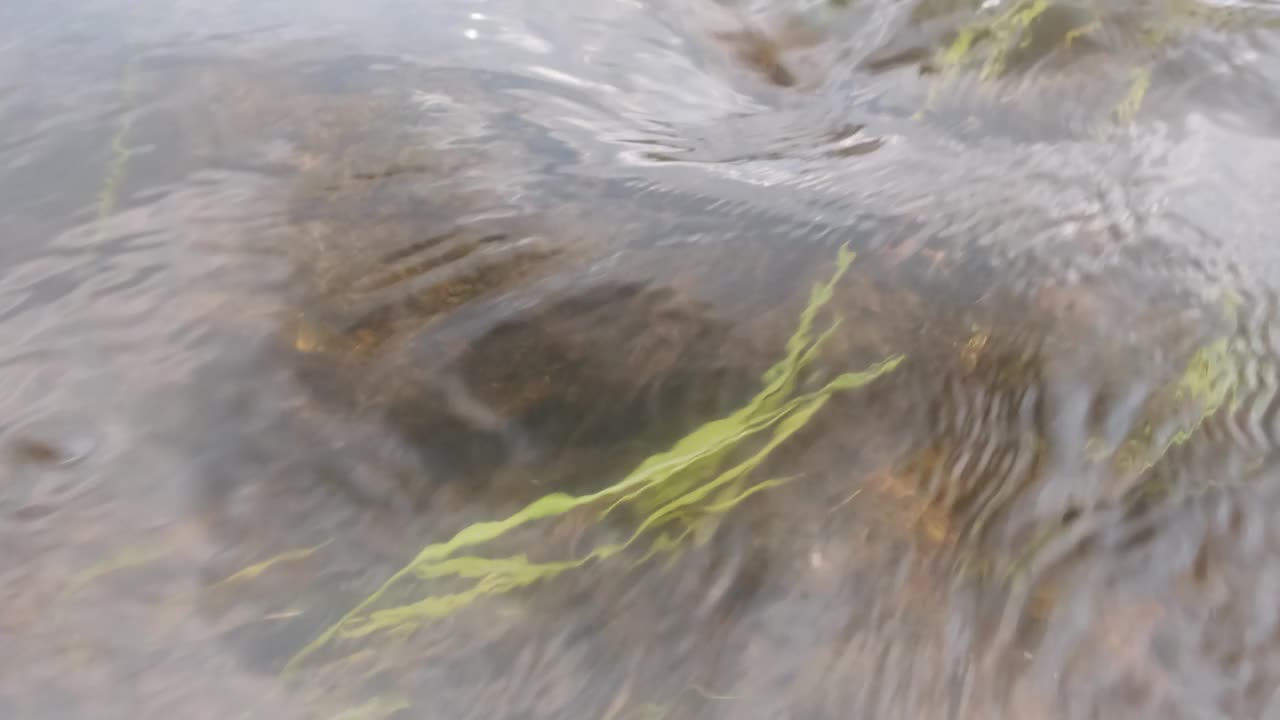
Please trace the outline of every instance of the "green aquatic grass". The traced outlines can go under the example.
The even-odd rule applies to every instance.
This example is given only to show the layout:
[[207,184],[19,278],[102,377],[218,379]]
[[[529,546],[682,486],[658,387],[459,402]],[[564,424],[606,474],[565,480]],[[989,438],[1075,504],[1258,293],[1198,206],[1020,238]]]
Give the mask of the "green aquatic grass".
[[70,599],[92,583],[108,575],[145,566],[164,558],[169,552],[167,548],[151,546],[137,546],[122,549],[101,562],[78,574],[73,578],[64,592],[64,598]]
[[1134,70],[1129,90],[1124,99],[1116,106],[1115,113],[1116,119],[1122,124],[1130,124],[1136,117],[1150,87],[1152,73],[1150,67],[1141,67]]
[[[610,558],[648,542],[640,561],[681,546],[692,535],[706,535],[717,517],[754,494],[792,480],[795,476],[753,480],[752,475],[780,445],[803,429],[836,392],[861,387],[894,370],[904,357],[892,356],[864,370],[842,374],[814,389],[804,390],[801,376],[839,324],[838,318],[820,333],[814,332],[819,313],[831,299],[836,285],[847,272],[856,254],[842,247],[831,279],[814,287],[783,358],[763,375],[761,391],[736,412],[698,427],[667,450],[649,457],[625,477],[598,492],[577,496],[561,493],[550,493],[504,519],[468,525],[447,541],[427,546],[406,566],[293,657],[286,667],[286,673],[333,641],[362,639],[381,633],[408,634],[431,620],[449,615],[485,597],[519,589]],[[524,554],[496,558],[462,552],[486,546],[522,526],[591,509],[596,523],[623,512],[637,521],[634,529],[624,541],[600,545],[574,558],[555,561],[532,561]],[[427,595],[414,602],[380,609],[378,605],[392,589],[409,582],[442,579],[463,581],[465,589],[447,594]]]
[[[1239,376],[1230,355],[1228,340],[1224,337],[1200,349],[1191,357],[1182,375],[1156,398],[1151,413],[1155,417],[1141,426],[1138,432],[1124,443],[1114,456],[1113,466],[1121,477],[1136,477],[1155,466],[1173,447],[1188,442],[1207,418],[1217,413],[1235,394]],[[1168,426],[1157,435],[1157,421]]]
[[[1143,412],[1143,418],[1125,440],[1110,455],[1111,468],[1118,477],[1125,479],[1137,478],[1155,467],[1173,447],[1185,444],[1191,440],[1205,421],[1229,404],[1235,409],[1241,375],[1240,359],[1231,352],[1232,333],[1223,333],[1197,348],[1187,360],[1180,374],[1158,390],[1148,402]],[[1236,328],[1240,299],[1229,292],[1221,303],[1223,327]],[[1105,452],[1094,453],[1094,461],[1104,459]]]
[[[1172,449],[1193,441],[1205,422],[1225,408],[1236,409],[1241,373],[1239,361],[1231,352],[1231,338],[1223,335],[1200,347],[1190,356],[1180,375],[1158,389],[1146,405],[1140,422],[1116,448],[1106,448],[1095,438],[1087,449],[1088,461],[1106,466],[1112,477],[1124,490],[1121,495],[1124,503],[1134,503],[1154,497],[1166,495],[1175,490],[1174,479],[1156,470]],[[1055,522],[1051,527],[1042,528],[1018,555],[1004,575],[1006,579],[1025,570],[1045,546],[1065,530]],[[1226,305],[1227,316],[1231,324],[1235,324],[1235,309],[1233,300]]]
[[[1263,6],[1221,6],[1198,0],[1169,0],[1144,7],[1093,0],[1075,3],[1046,0],[1006,0],[990,10],[976,0],[955,0],[951,2],[923,3],[922,18],[936,18],[951,14],[967,18],[933,57],[941,77],[934,82],[928,98],[932,104],[942,84],[962,73],[975,73],[985,83],[1004,77],[1018,53],[1044,57],[1053,51],[1074,49],[1084,40],[1096,40],[1096,46],[1114,55],[1114,62],[1130,67],[1131,81],[1112,109],[1111,120],[1122,126],[1132,124],[1151,90],[1153,75],[1162,54],[1204,33],[1231,34],[1280,30],[1280,11]],[[1081,17],[1075,27],[1052,28],[1065,13],[1077,14]],[[1117,37],[1132,41],[1117,47]],[[1035,33],[1045,36],[1036,40]]]
[[131,44],[129,51],[129,56],[122,74],[120,94],[124,115],[118,128],[112,137],[108,152],[108,162],[104,179],[97,196],[97,217],[100,221],[115,212],[120,192],[125,180],[132,152],[129,146],[129,140],[132,129],[132,112],[140,80],[140,56],[136,48]]
[[1015,50],[1029,45],[1031,38],[1028,31],[1032,24],[1050,8],[1050,0],[1017,0],[1008,4],[1003,10],[995,14],[978,12],[974,21],[960,28],[955,37],[941,54],[939,63],[943,70],[979,66],[981,79],[991,80],[1003,74],[1010,54]]
[[245,568],[215,583],[212,587],[218,587],[256,578],[269,569],[279,564],[290,562],[307,558],[330,543],[331,539],[313,546],[284,552],[265,560]]
[[[1168,477],[1152,475],[1152,471],[1171,448],[1189,442],[1206,420],[1220,410],[1235,393],[1236,374],[1226,354],[1227,344],[1224,340],[1200,349],[1190,361],[1184,374],[1157,396],[1155,407],[1149,414],[1175,424],[1176,430],[1161,442],[1155,438],[1154,421],[1145,423],[1109,457],[1111,468],[1121,482],[1134,484],[1123,495],[1125,503],[1132,503],[1173,491]],[[1027,574],[1035,561],[1051,541],[1069,531],[1056,522],[1040,528],[999,574],[1001,581],[1028,580]],[[989,573],[991,562],[966,557],[961,564],[965,570],[982,574]]]
[[330,720],[383,720],[412,707],[406,698],[396,696],[375,698],[357,706],[349,708],[332,716]]

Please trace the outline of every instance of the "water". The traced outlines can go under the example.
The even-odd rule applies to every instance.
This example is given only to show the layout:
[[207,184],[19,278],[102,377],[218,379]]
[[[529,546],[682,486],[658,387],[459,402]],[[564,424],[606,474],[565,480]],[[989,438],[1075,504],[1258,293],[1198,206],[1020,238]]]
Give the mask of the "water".
[[[1280,716],[1277,414],[1277,257],[1270,230],[1280,218],[1279,8],[1263,2],[981,3],[958,0],[561,2],[372,0],[160,2],[14,0],[0,16],[0,528],[0,716],[19,718],[253,717],[434,718],[1231,718]],[[550,494],[559,509],[448,552],[437,546],[475,523],[502,521]],[[662,481],[629,495],[639,466]]]

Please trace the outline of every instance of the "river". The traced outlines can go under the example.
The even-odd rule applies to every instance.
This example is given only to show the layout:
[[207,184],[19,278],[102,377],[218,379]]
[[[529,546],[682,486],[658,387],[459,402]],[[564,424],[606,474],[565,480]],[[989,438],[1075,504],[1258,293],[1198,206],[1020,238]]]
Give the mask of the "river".
[[708,718],[1007,719],[1280,717],[1280,253],[1271,234],[1280,223],[1280,6],[1260,0],[562,0],[6,0],[0,11],[0,530],[0,718]]

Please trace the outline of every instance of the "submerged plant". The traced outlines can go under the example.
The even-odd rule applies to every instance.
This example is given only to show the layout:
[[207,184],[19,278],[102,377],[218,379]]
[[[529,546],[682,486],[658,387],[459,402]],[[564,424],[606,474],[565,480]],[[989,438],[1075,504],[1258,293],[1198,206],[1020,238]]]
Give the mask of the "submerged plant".
[[120,100],[124,113],[116,132],[112,136],[108,152],[109,158],[105,175],[97,196],[97,217],[100,221],[115,212],[120,192],[125,180],[128,164],[132,154],[129,144],[129,139],[133,125],[132,117],[140,78],[140,54],[131,43],[127,61],[123,71],[120,86]]
[[990,17],[985,17],[961,29],[942,56],[942,67],[952,67],[975,64],[975,58],[980,61],[982,79],[990,79],[1000,76],[1003,72],[1009,56],[1015,49],[1029,46],[1031,39],[1028,30],[1033,22],[1050,8],[1049,0],[1017,0]]
[[[1061,1],[1051,0],[923,0],[913,15],[918,22],[950,15],[960,18],[948,41],[934,53],[933,64],[940,71],[943,80],[960,72],[976,72],[982,81],[994,81],[1007,75],[1012,67],[1029,66],[1056,52],[1073,50],[1088,42],[1101,51],[1112,53],[1121,64],[1130,66],[1130,81],[1113,109],[1113,119],[1123,125],[1133,122],[1151,86],[1153,71],[1163,53],[1184,43],[1196,33],[1241,33],[1280,28],[1280,13],[1264,6],[1225,6],[1198,0],[1170,0],[1148,4],[1115,3],[1098,0]],[[938,90],[936,83],[930,97]]]
[[220,580],[211,587],[223,586],[238,582],[250,580],[256,578],[277,565],[307,558],[330,543],[331,539],[306,548],[283,552],[266,560],[256,563]]
[[[762,389],[747,404],[731,414],[698,427],[667,450],[649,457],[622,479],[597,492],[578,496],[561,493],[548,494],[504,519],[468,525],[446,542],[429,545],[377,590],[297,654],[286,667],[286,672],[332,641],[358,639],[384,632],[402,634],[466,607],[484,597],[523,588],[639,547],[641,562],[658,553],[674,550],[692,535],[709,531],[718,517],[752,495],[788,481],[796,476],[753,479],[752,474],[781,444],[801,430],[837,391],[860,387],[895,369],[904,357],[892,356],[862,371],[842,374],[814,389],[805,389],[800,373],[811,364],[840,321],[815,334],[818,315],[854,259],[854,252],[841,248],[832,278],[815,286],[782,358],[762,376]],[[518,528],[540,521],[560,518],[573,511],[585,512],[597,523],[624,513],[634,518],[635,527],[625,540],[596,546],[583,554],[557,561],[533,561],[525,553],[497,558],[462,552],[486,547]],[[389,591],[410,581],[445,580],[461,581],[465,589],[447,594],[429,595],[409,604],[377,608]]]
[[1205,420],[1219,411],[1235,393],[1238,375],[1229,355],[1227,339],[1222,338],[1200,349],[1191,357],[1182,375],[1162,391],[1155,399],[1147,421],[1123,444],[1114,456],[1113,467],[1121,477],[1134,477],[1146,472],[1156,465],[1172,447],[1188,442]]

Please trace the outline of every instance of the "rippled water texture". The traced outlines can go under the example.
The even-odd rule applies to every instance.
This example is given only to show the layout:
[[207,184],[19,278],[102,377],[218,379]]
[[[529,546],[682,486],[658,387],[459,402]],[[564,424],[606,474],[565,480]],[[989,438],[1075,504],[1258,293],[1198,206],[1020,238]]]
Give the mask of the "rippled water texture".
[[865,718],[869,719],[1280,718],[1280,250],[1280,8],[1266,2],[978,0],[363,0],[8,0],[0,5],[0,623],[0,718]]

